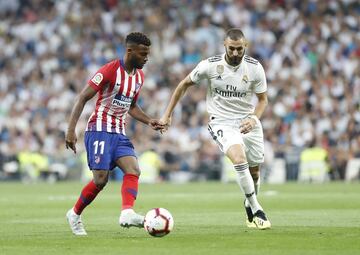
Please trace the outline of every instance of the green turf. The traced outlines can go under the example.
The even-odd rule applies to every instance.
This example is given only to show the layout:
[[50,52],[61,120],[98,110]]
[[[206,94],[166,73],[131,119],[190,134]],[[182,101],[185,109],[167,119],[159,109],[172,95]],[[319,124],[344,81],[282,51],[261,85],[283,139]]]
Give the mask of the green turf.
[[88,237],[76,237],[72,235],[65,219],[65,213],[73,204],[82,187],[81,183],[61,183],[53,185],[43,184],[24,185],[17,183],[0,183],[0,255],[17,254],[48,254],[52,255],[83,254],[97,254],[101,255],[114,254],[157,254],[185,255],[198,254],[214,255],[225,254],[259,254],[263,255],[280,254],[337,254],[360,254],[360,184],[335,183],[320,185],[298,184],[274,185],[263,185],[259,197],[273,225],[271,230],[263,231],[247,229],[244,224],[245,214],[242,207],[242,196],[236,184],[204,183],[195,183],[183,185],[167,184],[141,185],[136,207],[137,211],[144,212],[153,207],[164,207],[171,211],[175,220],[175,230],[164,238],[154,238],[141,229],[123,229],[118,226],[119,207],[121,203],[119,193],[121,183],[111,182],[92,205],[84,211],[83,218],[88,233]]

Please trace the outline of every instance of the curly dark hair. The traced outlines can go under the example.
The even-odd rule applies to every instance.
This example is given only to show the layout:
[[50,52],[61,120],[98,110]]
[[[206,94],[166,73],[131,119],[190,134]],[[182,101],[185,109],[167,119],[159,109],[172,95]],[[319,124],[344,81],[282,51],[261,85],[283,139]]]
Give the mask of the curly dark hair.
[[141,44],[146,46],[150,46],[151,44],[151,42],[149,38],[144,34],[140,32],[132,32],[126,36],[126,41],[125,39],[126,44],[132,44],[130,43],[137,44]]

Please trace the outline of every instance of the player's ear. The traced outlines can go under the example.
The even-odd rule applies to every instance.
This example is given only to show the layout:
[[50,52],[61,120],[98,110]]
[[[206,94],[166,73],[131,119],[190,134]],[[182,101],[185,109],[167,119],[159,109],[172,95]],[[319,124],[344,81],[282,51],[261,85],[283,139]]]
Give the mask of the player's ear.
[[132,53],[133,49],[131,47],[127,47],[126,50],[126,51],[128,54]]
[[244,48],[248,48],[250,43],[247,39],[246,41],[245,39]]

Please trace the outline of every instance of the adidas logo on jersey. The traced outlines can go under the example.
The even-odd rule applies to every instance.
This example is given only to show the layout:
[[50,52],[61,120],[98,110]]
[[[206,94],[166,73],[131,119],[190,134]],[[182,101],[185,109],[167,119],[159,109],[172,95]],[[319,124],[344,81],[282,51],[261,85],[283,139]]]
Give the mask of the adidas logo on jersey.
[[222,78],[220,74],[219,76],[217,76],[216,80],[222,80]]

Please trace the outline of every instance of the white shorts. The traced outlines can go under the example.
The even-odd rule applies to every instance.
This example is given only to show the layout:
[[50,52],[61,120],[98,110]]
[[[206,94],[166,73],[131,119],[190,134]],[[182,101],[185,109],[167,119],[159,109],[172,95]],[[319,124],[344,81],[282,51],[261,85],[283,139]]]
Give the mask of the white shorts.
[[230,146],[238,144],[245,146],[245,151],[249,166],[256,166],[264,162],[264,142],[262,126],[260,120],[256,119],[256,124],[252,131],[246,134],[240,133],[240,126],[241,120],[227,121],[211,120],[208,126],[208,129],[215,142],[217,143],[222,152],[226,153]]

